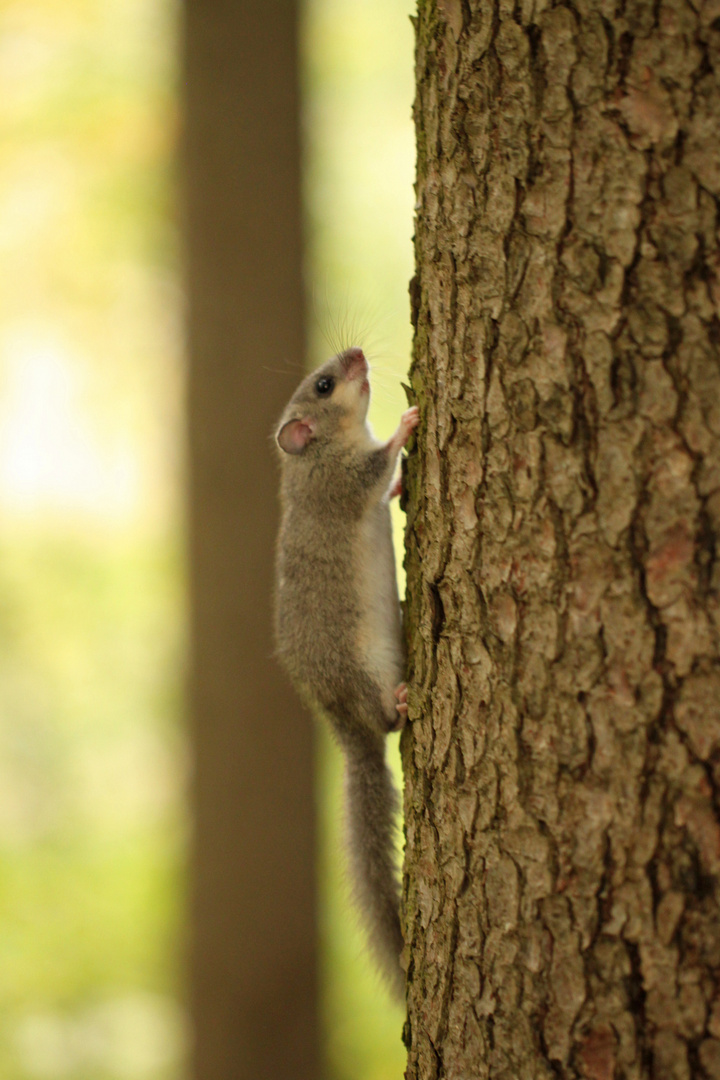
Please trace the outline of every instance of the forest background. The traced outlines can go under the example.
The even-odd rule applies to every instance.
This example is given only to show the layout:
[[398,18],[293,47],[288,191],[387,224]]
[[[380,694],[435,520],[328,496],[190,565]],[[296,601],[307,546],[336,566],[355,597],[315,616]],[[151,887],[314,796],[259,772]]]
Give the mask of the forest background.
[[[7,0],[0,14],[0,479],[0,1073],[7,1080],[178,1080],[186,1074],[185,954],[190,755],[185,736],[186,582],[184,539],[183,317],[181,207],[179,165],[181,8],[166,0]],[[303,21],[305,190],[309,311],[308,363],[324,360],[333,334],[362,343],[374,363],[372,421],[380,436],[392,430],[405,399],[398,382],[407,370],[411,338],[407,284],[412,273],[413,135],[410,112],[413,90],[411,0],[307,0]],[[352,927],[337,854],[339,846],[339,773],[336,754],[319,738],[318,803],[323,828],[320,863],[326,1048],[329,1080],[388,1080],[402,1074],[401,1013],[390,1007],[363,954],[362,937]]]

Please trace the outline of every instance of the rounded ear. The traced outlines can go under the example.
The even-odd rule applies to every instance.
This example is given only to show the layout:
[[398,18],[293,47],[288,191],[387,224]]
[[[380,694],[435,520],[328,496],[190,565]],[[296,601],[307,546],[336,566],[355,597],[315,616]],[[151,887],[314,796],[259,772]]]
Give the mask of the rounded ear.
[[284,452],[297,455],[303,452],[314,435],[314,424],[308,419],[303,420],[295,419],[287,422],[281,427],[276,436],[277,443]]

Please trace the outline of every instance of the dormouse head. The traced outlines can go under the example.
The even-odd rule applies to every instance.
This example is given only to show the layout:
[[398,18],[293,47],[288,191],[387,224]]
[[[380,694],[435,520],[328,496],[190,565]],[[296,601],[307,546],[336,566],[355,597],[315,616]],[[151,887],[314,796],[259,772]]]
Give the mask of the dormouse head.
[[302,381],[285,410],[276,435],[278,445],[286,454],[301,455],[313,445],[320,446],[338,438],[352,441],[364,431],[370,395],[368,376],[369,367],[362,350],[357,347],[351,347],[335,356]]

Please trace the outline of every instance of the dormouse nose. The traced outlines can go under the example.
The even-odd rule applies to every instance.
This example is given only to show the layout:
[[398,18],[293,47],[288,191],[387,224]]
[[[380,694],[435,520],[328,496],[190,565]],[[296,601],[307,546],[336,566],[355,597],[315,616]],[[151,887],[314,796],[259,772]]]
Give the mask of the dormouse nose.
[[367,361],[361,348],[357,347],[350,347],[342,354],[342,362],[349,380],[365,378],[369,369]]

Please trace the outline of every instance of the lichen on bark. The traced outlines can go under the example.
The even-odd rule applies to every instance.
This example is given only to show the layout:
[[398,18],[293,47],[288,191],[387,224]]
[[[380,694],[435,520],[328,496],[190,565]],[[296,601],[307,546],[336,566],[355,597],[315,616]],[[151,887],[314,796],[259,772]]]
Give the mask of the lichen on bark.
[[404,906],[408,976],[408,1080],[527,1080],[546,1077],[720,1079],[720,563],[720,0],[578,0],[553,6],[543,0],[421,0],[417,23],[417,270],[411,291],[416,340],[410,386],[422,416],[417,450],[408,461],[407,602],[411,723],[404,737],[406,848]]

